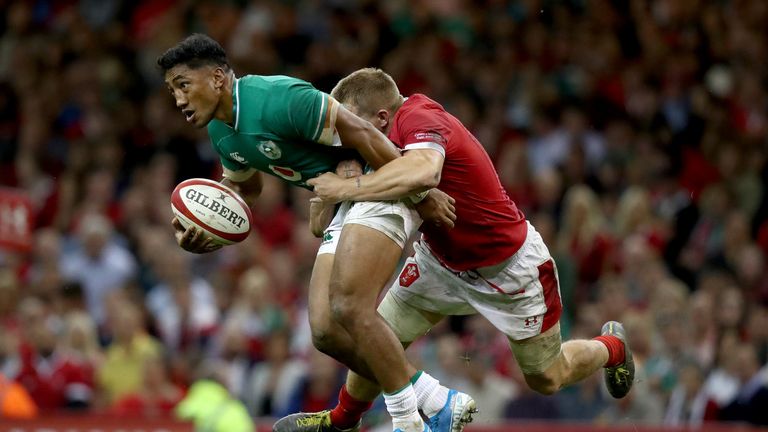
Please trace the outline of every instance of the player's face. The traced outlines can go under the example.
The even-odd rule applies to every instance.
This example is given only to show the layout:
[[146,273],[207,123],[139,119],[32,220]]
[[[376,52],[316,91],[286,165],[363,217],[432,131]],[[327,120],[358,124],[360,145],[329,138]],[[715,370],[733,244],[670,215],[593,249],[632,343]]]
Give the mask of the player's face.
[[176,106],[180,108],[188,123],[198,128],[204,127],[213,119],[219,105],[221,93],[217,86],[217,77],[216,68],[211,66],[204,66],[193,69],[185,65],[177,65],[166,72],[165,81],[176,102]]

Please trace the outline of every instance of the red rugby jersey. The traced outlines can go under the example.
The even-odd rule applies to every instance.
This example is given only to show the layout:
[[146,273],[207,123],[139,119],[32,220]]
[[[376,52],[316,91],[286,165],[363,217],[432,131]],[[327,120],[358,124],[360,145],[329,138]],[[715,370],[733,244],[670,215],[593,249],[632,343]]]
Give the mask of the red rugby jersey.
[[460,271],[497,264],[515,253],[524,242],[527,234],[527,227],[524,215],[509,197],[501,183],[490,158],[480,143],[463,125],[458,119],[445,111],[441,105],[422,94],[414,94],[406,100],[393,119],[393,125],[388,136],[397,146],[404,150],[433,149],[441,152],[445,157],[439,188],[456,200],[457,222],[452,230],[439,229],[424,225],[421,229],[424,240],[442,263],[453,270]]

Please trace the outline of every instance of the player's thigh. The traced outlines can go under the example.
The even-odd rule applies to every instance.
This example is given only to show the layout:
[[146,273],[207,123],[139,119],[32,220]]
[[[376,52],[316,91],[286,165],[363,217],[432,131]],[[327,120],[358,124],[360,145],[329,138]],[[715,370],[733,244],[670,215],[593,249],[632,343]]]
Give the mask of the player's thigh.
[[461,278],[440,264],[438,260],[432,255],[430,250],[420,242],[415,242],[414,247],[414,255],[407,258],[401,270],[387,294],[412,308],[422,311],[427,318],[454,315],[468,315],[478,313],[475,309],[471,307],[465,298],[466,289]]
[[333,218],[324,233],[313,268],[309,286],[308,303],[310,325],[313,335],[328,335],[335,324],[331,316],[329,297],[329,286],[337,249],[344,219],[351,205],[348,201],[339,205]]
[[359,297],[359,301],[373,307],[379,294],[395,271],[407,239],[415,229],[416,212],[400,202],[363,202],[355,203],[346,214],[336,254],[336,263],[332,274],[331,296],[346,296],[353,294]]
[[370,228],[388,238],[397,245],[401,252],[405,248],[406,242],[415,232],[421,221],[417,212],[400,201],[383,201],[381,202],[358,202],[351,206],[344,216],[343,227],[350,225],[361,225]]
[[327,334],[334,323],[332,319],[329,300],[329,288],[335,257],[333,253],[321,253],[317,255],[310,280],[308,298],[308,309],[310,326],[312,330],[313,334]]
[[[337,247],[330,285],[330,296],[332,307],[351,306],[350,304],[363,305],[371,310],[375,310],[375,304],[379,294],[395,270],[403,248],[382,232],[368,226],[356,224],[345,224]],[[338,304],[342,301],[346,304]]]
[[439,313],[424,310],[408,303],[395,294],[395,290],[390,290],[378,306],[377,311],[387,323],[403,346],[407,347],[414,341],[428,332],[440,321],[446,316]]
[[511,349],[520,368],[526,379],[533,388],[539,388],[549,382],[560,381],[559,377],[551,375],[558,373],[562,368],[557,367],[558,362],[563,361],[562,350],[562,340],[559,322],[542,333],[527,339],[521,340],[509,339]]

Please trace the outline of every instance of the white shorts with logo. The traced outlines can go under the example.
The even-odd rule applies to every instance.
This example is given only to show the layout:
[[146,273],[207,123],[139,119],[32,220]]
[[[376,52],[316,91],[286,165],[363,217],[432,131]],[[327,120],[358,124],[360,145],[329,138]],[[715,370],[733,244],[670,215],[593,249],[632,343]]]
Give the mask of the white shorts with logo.
[[562,309],[558,281],[554,261],[541,237],[529,222],[527,236],[520,249],[511,257],[497,265],[463,272],[454,272],[441,264],[426,245],[421,242],[415,243],[415,254],[407,260],[400,274],[387,295],[393,295],[407,304],[416,308],[444,315],[467,315],[480,313],[511,339],[517,341],[535,336],[558,324]]
[[407,240],[415,231],[421,223],[421,219],[415,209],[400,201],[374,201],[370,202],[342,202],[333,219],[324,233],[323,240],[317,254],[335,254],[338,243],[343,226],[347,224],[357,224],[367,226],[384,234],[398,244],[400,248],[404,248]]

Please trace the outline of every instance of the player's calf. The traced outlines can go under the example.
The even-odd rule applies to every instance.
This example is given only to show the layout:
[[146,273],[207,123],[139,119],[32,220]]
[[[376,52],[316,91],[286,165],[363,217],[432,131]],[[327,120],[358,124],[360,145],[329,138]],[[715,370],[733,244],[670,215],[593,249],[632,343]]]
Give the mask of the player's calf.
[[611,395],[618,399],[625,396],[631,388],[634,378],[634,365],[623,327],[618,322],[608,322],[603,326],[602,335],[589,340],[574,340],[561,344],[558,325],[534,337],[520,341],[511,341],[512,349],[528,384],[531,389],[545,395],[550,395],[558,391],[563,387],[580,381],[602,368],[605,368],[605,381]]

